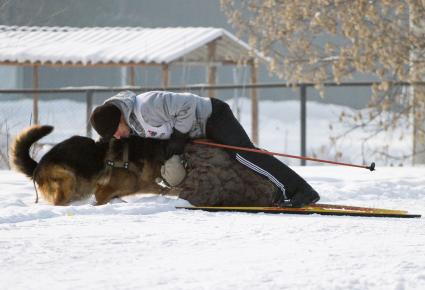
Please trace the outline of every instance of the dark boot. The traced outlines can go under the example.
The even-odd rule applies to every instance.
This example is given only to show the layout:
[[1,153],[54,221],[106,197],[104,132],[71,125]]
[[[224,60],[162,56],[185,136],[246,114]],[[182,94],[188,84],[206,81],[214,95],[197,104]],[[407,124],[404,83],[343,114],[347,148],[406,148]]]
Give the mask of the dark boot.
[[319,195],[311,186],[307,185],[303,190],[299,190],[293,195],[291,199],[291,203],[292,207],[302,207],[304,206],[313,204],[320,200],[320,196]]

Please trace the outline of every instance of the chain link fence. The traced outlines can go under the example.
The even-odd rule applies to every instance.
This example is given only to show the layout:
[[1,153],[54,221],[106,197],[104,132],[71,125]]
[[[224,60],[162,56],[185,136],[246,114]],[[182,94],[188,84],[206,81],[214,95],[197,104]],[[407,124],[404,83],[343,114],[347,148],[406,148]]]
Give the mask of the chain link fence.
[[[259,139],[256,145],[267,150],[291,154],[324,158],[349,162],[362,162],[369,157],[355,140],[350,139],[345,143],[340,144],[342,148],[332,148],[330,141],[335,130],[343,130],[345,125],[339,122],[339,116],[343,110],[360,110],[366,108],[371,94],[371,83],[350,83],[340,85],[328,83],[323,98],[316,92],[311,84],[305,84],[289,88],[286,84],[232,85],[214,86],[197,85],[166,88],[171,91],[187,91],[206,97],[211,89],[216,97],[227,101],[249,135],[251,134],[253,126],[258,127]],[[89,116],[94,107],[103,103],[105,99],[123,90],[129,89],[138,93],[151,90],[158,90],[162,88],[130,87],[78,87],[74,88],[31,90],[26,89],[16,90],[0,90],[0,168],[5,169],[10,168],[8,161],[8,154],[13,140],[18,133],[34,123],[34,114],[38,116],[38,123],[55,126],[53,133],[40,140],[43,145],[53,145],[73,135],[82,135],[94,138],[98,137],[87,122]],[[251,96],[255,88],[259,102],[258,125],[253,124]],[[298,165],[301,161],[284,159],[287,164]],[[338,156],[338,150],[345,150],[349,152],[343,156]],[[36,110],[34,106],[34,95],[38,99]],[[405,144],[404,149],[412,144]]]

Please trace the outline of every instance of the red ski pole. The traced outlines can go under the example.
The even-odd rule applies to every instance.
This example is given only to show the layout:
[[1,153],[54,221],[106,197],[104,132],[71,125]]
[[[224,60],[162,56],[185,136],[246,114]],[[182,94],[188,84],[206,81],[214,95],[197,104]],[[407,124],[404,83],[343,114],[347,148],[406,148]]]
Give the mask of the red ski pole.
[[193,143],[211,146],[214,147],[225,148],[239,151],[243,151],[254,152],[263,154],[281,156],[285,157],[312,161],[337,165],[347,166],[367,169],[371,171],[375,171],[375,164],[373,161],[370,166],[352,164],[333,161],[326,160],[300,156],[287,154],[273,152],[257,149],[248,148],[228,145],[221,144],[210,142],[206,140],[192,140]]

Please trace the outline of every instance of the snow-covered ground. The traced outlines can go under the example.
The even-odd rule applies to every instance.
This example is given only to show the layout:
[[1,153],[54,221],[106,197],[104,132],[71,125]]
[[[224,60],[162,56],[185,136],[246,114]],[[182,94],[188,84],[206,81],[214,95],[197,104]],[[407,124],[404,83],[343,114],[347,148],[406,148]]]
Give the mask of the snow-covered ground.
[[[0,289],[274,289],[425,289],[425,218],[408,219],[251,214],[241,213],[213,213],[175,209],[175,205],[185,205],[186,201],[162,196],[138,195],[126,198],[127,203],[116,203],[95,207],[88,201],[65,207],[54,207],[42,202],[34,205],[34,185],[22,175],[11,171],[3,170],[0,174]],[[425,215],[425,167],[383,167],[383,162],[367,155],[367,162],[377,161],[377,171],[373,172],[358,168],[324,166],[292,167],[316,188],[322,197],[322,202],[408,210],[412,213]],[[299,155],[299,106],[297,102],[262,102],[260,107],[261,119],[260,146],[269,150]],[[84,134],[84,105],[69,101],[55,101],[43,104],[45,122],[57,126],[56,134],[45,140],[55,141],[73,134]],[[318,152],[317,148],[326,144],[330,134],[328,127],[331,122],[338,131],[338,116],[343,107],[308,103],[308,150]],[[30,110],[28,101],[22,101],[18,107],[11,102],[2,104],[1,119],[8,119],[9,128],[17,131],[27,122],[17,110]],[[341,145],[350,161],[361,162],[358,134]],[[249,102],[244,102],[242,114],[242,123],[249,133]],[[408,152],[411,142],[392,140],[396,152]],[[388,144],[389,139],[377,136],[373,141],[374,145]],[[284,160],[295,165],[299,161]]]
[[[0,171],[0,289],[302,289],[424,289],[425,281],[425,218],[411,219],[311,216],[195,212],[175,209],[174,205],[184,205],[185,201],[161,196],[135,196],[126,198],[127,203],[117,203],[96,207],[87,204],[59,207],[34,203],[34,186],[22,175],[9,171]],[[425,214],[425,168],[380,168],[375,172],[352,168],[310,166],[312,167],[293,167],[321,193],[323,202],[406,209],[413,213]]]

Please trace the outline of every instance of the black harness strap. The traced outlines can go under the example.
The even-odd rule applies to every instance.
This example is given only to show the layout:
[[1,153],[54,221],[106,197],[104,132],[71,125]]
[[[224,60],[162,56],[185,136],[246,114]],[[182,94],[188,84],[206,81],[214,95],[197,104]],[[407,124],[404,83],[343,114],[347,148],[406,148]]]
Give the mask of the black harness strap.
[[[123,152],[122,161],[117,161],[109,159],[106,160],[106,165],[113,168],[120,168],[129,169],[129,145],[126,141],[124,144],[124,148]],[[109,157],[112,155],[113,145],[114,140],[112,139],[111,138],[109,145]]]

